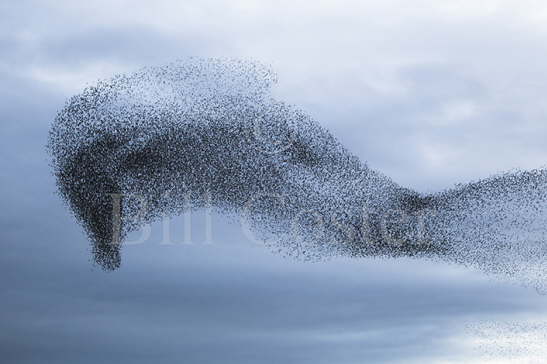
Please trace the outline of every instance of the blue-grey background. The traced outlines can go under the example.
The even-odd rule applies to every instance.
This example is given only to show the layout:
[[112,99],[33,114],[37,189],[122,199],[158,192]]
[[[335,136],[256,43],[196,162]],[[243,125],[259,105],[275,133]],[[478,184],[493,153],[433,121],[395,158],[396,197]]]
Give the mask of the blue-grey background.
[[503,339],[501,328],[491,337],[477,339],[472,328],[481,323],[539,323],[547,321],[547,296],[458,266],[416,260],[338,259],[314,264],[286,259],[248,240],[238,224],[215,215],[210,222],[212,238],[206,237],[207,213],[192,215],[191,241],[184,240],[183,217],[174,217],[170,223],[172,244],[166,244],[161,222],[152,226],[150,238],[124,248],[122,269],[107,274],[90,262],[89,242],[57,196],[44,148],[50,123],[67,98],[99,79],[188,56],[250,58],[270,64],[278,71],[280,82],[274,91],[277,97],[298,105],[331,130],[353,153],[402,184],[426,193],[513,168],[535,168],[545,165],[547,128],[547,5],[538,1],[311,1],[305,2],[197,1],[66,1],[1,1],[0,6],[0,105],[1,154],[0,267],[0,362],[9,363],[466,363],[542,362],[541,332],[533,328],[519,339]]

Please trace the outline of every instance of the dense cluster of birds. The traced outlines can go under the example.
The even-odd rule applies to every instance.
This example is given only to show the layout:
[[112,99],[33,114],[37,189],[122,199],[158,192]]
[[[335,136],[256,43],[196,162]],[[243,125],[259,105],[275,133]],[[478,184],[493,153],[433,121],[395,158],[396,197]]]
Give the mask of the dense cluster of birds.
[[426,257],[459,263],[536,282],[543,278],[546,255],[547,170],[518,171],[459,186],[433,195],[423,195],[398,185],[351,154],[325,129],[297,107],[274,99],[270,88],[277,82],[275,73],[268,67],[251,61],[203,59],[191,59],[157,67],[149,67],[130,75],[120,75],[92,86],[69,99],[54,121],[50,132],[48,145],[60,193],[92,241],[95,261],[109,270],[120,266],[120,250],[125,236],[142,225],[163,216],[201,207],[210,202],[216,209],[227,214],[243,215],[262,240],[288,255],[316,259],[332,255],[389,257],[408,256]]

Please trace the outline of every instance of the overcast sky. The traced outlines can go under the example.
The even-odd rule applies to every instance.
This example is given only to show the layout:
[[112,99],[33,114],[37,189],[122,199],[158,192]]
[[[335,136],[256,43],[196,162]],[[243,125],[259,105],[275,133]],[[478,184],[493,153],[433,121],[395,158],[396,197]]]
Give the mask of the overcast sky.
[[165,245],[161,222],[153,225],[151,237],[124,250],[122,269],[107,274],[91,263],[89,241],[57,196],[44,148],[50,123],[67,98],[100,79],[189,56],[251,58],[271,65],[279,74],[275,97],[300,106],[331,131],[356,155],[401,184],[427,193],[510,169],[545,167],[547,127],[547,4],[540,1],[332,1],[218,2],[200,0],[179,2],[102,1],[0,2],[0,92],[1,168],[0,257],[0,354],[6,363],[86,362],[93,363],[405,363],[540,362],[547,318],[547,296],[462,267],[416,260],[340,259],[315,264],[286,259],[248,241],[238,224],[217,216],[212,216],[212,244],[204,244],[207,218],[202,212],[192,216],[192,244],[184,243],[182,216],[171,219],[173,245]]

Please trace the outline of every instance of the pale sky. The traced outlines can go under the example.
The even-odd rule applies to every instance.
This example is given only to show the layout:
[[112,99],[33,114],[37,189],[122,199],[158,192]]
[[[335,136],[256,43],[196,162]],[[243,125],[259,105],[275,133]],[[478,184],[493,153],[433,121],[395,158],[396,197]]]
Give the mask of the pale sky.
[[[547,3],[539,1],[330,1],[219,1],[102,1],[0,2],[0,96],[2,173],[0,194],[5,208],[0,212],[1,266],[0,350],[6,363],[78,362],[101,363],[386,363],[541,363],[545,331],[538,325],[547,323],[547,295],[457,266],[409,259],[337,259],[319,264],[288,260],[248,241],[238,224],[215,214],[212,219],[213,244],[203,244],[206,218],[199,212],[191,220],[193,244],[183,244],[183,219],[177,216],[171,221],[174,245],[162,245],[162,222],[152,225],[152,235],[142,243],[126,247],[121,270],[107,274],[91,264],[86,236],[57,196],[44,148],[50,123],[67,98],[100,79],[186,57],[250,58],[271,65],[279,74],[275,97],[297,105],[334,133],[355,154],[402,185],[427,193],[508,170],[537,168],[547,165],[547,106]],[[483,338],[476,327],[496,328]],[[523,335],[511,334],[517,326]]]

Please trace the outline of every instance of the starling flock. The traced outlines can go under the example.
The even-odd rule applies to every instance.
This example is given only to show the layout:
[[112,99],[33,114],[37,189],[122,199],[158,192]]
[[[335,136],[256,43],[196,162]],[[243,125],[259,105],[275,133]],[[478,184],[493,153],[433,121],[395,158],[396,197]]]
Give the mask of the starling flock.
[[145,68],[131,75],[120,75],[87,88],[69,99],[54,121],[50,131],[48,146],[60,193],[92,241],[94,260],[107,270],[120,267],[120,251],[125,236],[143,225],[167,215],[175,215],[210,204],[218,211],[243,218],[258,236],[275,250],[304,259],[320,259],[331,256],[373,257],[396,257],[407,256],[435,259],[462,264],[538,286],[547,282],[547,235],[547,170],[517,171],[458,186],[432,195],[423,195],[398,185],[351,154],[325,129],[299,108],[271,97],[271,88],[277,81],[275,73],[268,67],[252,61],[208,59],[189,59],[158,67]]

